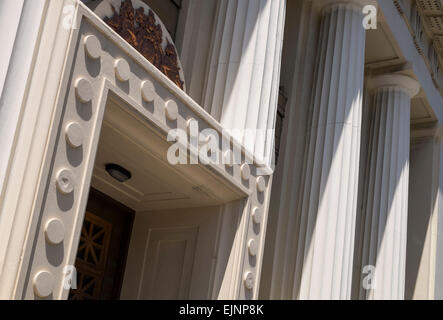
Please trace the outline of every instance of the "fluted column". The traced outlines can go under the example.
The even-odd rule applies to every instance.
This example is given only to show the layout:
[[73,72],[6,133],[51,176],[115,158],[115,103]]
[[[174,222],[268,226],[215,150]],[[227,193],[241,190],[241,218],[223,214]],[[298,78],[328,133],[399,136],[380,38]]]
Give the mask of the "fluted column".
[[361,122],[363,79],[364,71],[365,32],[362,24],[362,1],[326,1],[327,5],[323,9],[317,56],[317,61],[311,105],[311,112],[305,153],[304,172],[298,209],[298,229],[293,231],[298,235],[296,246],[297,253],[294,282],[294,298],[307,299],[350,299],[353,253],[354,228],[356,208]]
[[[215,29],[212,42],[210,64],[204,96],[204,108],[227,129],[231,132],[238,141],[244,143],[250,152],[254,152],[260,158],[269,160],[272,153],[274,135],[267,136],[254,134],[256,129],[273,129],[275,124],[279,79],[285,9],[285,0],[221,0],[218,4]],[[253,130],[246,135],[244,129]]]
[[408,199],[410,137],[410,110],[411,98],[419,92],[419,83],[412,78],[400,75],[383,75],[374,79],[375,93],[370,135],[369,155],[364,186],[362,216],[363,229],[361,256],[361,270],[365,269],[360,278],[360,299],[404,299],[406,251]]

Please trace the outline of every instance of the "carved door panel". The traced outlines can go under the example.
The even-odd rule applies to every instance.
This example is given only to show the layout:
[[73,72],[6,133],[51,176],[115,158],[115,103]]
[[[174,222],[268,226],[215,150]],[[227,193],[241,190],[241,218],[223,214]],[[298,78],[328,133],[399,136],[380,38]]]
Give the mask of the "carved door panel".
[[[121,295],[122,299],[146,300],[181,299],[210,299],[212,295],[213,283],[213,272],[216,268],[214,254],[217,250],[217,234],[220,211],[220,207],[205,207],[201,208],[188,208],[143,212],[136,215],[128,256],[128,261]],[[226,251],[222,255],[229,253],[232,248],[227,244]]]
[[134,215],[133,211],[92,188],[89,198],[86,212],[83,224],[78,248],[76,261],[77,281],[77,289],[72,289],[68,299],[76,300],[119,299],[127,253]]

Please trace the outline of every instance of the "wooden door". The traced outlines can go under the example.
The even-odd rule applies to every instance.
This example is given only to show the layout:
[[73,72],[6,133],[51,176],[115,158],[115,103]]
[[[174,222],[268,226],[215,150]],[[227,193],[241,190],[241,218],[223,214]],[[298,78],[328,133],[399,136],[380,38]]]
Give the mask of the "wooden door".
[[119,299],[122,284],[128,249],[134,216],[134,211],[124,206],[95,189],[91,189],[89,197],[76,259],[77,283],[77,289],[71,289],[69,300],[112,300]]

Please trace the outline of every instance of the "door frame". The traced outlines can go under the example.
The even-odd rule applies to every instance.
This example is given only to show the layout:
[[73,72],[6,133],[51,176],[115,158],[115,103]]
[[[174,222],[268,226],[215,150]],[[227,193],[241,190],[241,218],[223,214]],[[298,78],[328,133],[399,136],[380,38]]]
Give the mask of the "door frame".
[[[80,1],[64,1],[76,5],[74,28],[70,30],[69,40],[63,55],[53,56],[53,62],[64,60],[63,81],[55,83],[58,93],[53,112],[53,121],[49,124],[50,134],[46,138],[47,151],[41,164],[41,175],[35,190],[33,207],[19,271],[14,290],[14,297],[18,299],[66,299],[70,289],[65,289],[66,279],[65,267],[74,264],[87,201],[104,112],[109,98],[117,101],[121,107],[131,113],[166,142],[169,131],[178,127],[187,130],[187,120],[191,118],[198,122],[200,128],[210,128],[222,134],[223,128],[196,103],[119,36]],[[236,235],[227,272],[232,276],[225,278],[219,298],[232,299],[257,299],[272,177],[272,169],[255,164],[253,156],[247,152],[243,146],[232,140],[227,143],[242,151],[242,163],[231,166],[216,164],[198,165],[203,174],[214,176],[244,199],[241,219]],[[51,13],[59,15],[58,28],[63,29],[63,7],[49,3]],[[152,94],[156,111],[150,112],[146,107],[146,94]],[[185,146],[190,155],[198,156],[197,152],[191,147]],[[56,244],[50,241],[58,236],[63,239]],[[116,78],[128,78],[123,84]],[[55,88],[41,87],[42,91]],[[59,44],[55,41],[54,48]],[[94,59],[96,53],[100,56]]]

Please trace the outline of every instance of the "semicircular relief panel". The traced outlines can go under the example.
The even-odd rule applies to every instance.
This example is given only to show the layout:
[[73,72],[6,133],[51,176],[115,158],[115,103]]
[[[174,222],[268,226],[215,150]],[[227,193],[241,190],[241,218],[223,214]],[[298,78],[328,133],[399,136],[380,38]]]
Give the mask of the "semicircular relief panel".
[[180,88],[185,91],[184,74],[182,68],[174,43],[168,31],[160,19],[152,9],[146,4],[139,0],[104,0],[96,7],[94,11],[97,15],[126,41],[145,57],[149,61]]

